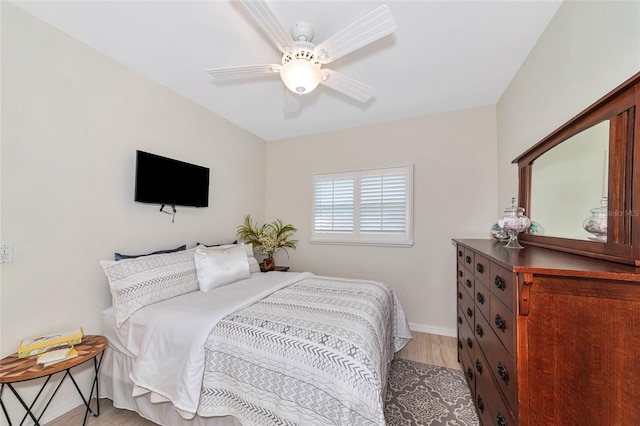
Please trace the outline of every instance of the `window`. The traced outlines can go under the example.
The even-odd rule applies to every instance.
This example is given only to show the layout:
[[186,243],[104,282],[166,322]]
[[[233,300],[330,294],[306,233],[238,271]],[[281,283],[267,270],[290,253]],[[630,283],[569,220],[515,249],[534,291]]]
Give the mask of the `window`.
[[326,243],[391,245],[412,246],[412,218],[413,170],[412,166],[354,171],[338,173],[318,174],[313,176],[313,214],[311,242]]

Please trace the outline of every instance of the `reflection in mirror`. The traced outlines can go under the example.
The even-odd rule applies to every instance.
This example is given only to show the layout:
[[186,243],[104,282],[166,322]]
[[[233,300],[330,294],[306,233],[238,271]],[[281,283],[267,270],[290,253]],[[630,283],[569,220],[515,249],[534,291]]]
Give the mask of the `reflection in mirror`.
[[586,240],[594,240],[595,236],[583,229],[583,222],[592,214],[591,210],[600,207],[602,199],[607,196],[609,130],[610,124],[608,120],[599,123],[569,138],[543,154],[533,162],[531,180],[531,205],[530,218],[544,228],[546,236]]

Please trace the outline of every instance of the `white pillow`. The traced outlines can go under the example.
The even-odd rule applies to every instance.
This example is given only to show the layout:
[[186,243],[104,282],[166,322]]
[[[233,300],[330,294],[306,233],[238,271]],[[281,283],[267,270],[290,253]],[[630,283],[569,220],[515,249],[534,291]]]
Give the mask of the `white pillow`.
[[216,246],[212,246],[208,247],[204,245],[198,245],[198,248],[213,249],[226,249],[241,246],[243,246],[246,252],[249,265],[251,273],[260,272],[260,267],[258,262],[254,255],[253,248],[252,244],[248,243],[242,243],[238,244],[229,244]]
[[235,245],[228,248],[216,247],[208,248],[198,247],[195,253],[195,263],[200,291],[206,291],[250,277],[250,272],[249,263],[246,250],[243,246]]
[[179,295],[198,290],[198,284],[194,259],[195,249],[164,254],[159,254],[117,261],[104,261],[100,262],[108,279],[112,296],[112,302],[116,315],[117,327],[121,326],[133,312],[145,306]]
[[260,267],[258,262],[254,255],[252,244],[248,243],[247,244],[243,243],[241,245],[245,247],[250,268],[250,272],[254,273],[255,272],[261,272]]

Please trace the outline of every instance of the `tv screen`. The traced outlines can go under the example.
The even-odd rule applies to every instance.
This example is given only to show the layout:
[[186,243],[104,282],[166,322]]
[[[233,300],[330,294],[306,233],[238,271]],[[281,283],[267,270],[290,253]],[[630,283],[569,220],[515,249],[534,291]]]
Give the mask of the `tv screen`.
[[135,201],[145,203],[199,207],[207,207],[209,191],[209,168],[188,163],[138,150],[136,156]]

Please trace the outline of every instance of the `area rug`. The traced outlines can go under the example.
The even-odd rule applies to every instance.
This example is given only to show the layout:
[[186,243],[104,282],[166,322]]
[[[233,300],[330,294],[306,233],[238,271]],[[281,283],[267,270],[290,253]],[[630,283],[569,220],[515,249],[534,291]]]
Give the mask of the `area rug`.
[[404,359],[394,359],[390,368],[385,405],[385,418],[388,426],[421,426],[426,425],[475,426],[479,424],[470,393],[462,371],[455,370],[443,367],[429,365]]

